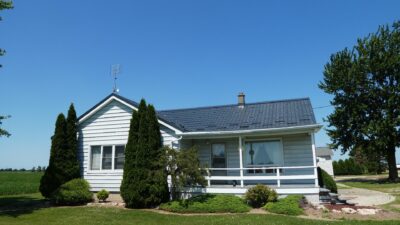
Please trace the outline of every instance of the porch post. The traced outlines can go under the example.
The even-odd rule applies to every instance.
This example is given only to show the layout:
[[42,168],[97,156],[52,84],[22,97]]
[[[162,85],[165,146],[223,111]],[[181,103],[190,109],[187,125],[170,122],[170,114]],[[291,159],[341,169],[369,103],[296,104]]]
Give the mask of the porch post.
[[243,158],[242,151],[243,153],[242,148],[242,138],[243,137],[239,136],[239,157],[240,163],[239,161],[240,167],[240,183],[241,187],[244,187],[243,174]]
[[315,136],[314,132],[312,133],[311,133],[312,149],[313,158],[314,174],[316,176],[315,181],[315,187],[318,187],[319,186],[318,181],[317,165],[316,158],[316,153],[315,140]]

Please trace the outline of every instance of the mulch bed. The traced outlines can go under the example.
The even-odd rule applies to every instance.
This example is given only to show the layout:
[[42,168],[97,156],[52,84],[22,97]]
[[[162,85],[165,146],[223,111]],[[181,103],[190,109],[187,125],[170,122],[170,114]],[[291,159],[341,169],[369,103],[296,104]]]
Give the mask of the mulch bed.
[[355,210],[360,209],[376,209],[375,207],[367,206],[357,206],[353,205],[339,204],[331,205],[333,204],[331,204],[324,205],[325,207],[331,211],[335,209],[336,210],[342,211],[340,210],[343,208],[351,208]]

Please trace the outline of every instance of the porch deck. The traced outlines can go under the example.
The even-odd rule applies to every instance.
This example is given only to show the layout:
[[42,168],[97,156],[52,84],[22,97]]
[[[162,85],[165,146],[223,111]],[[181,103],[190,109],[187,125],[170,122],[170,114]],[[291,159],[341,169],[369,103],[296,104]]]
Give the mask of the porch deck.
[[[213,185],[209,187],[197,187],[187,188],[185,191],[186,194],[203,194],[207,193],[214,194],[227,194],[244,195],[248,189],[255,185],[247,185],[243,187],[238,186],[226,185]],[[299,185],[297,184],[288,184],[286,185],[282,185],[279,187],[275,185],[268,185],[272,188],[280,195],[298,194],[305,195],[319,195],[320,188],[314,186],[316,185],[308,184]]]

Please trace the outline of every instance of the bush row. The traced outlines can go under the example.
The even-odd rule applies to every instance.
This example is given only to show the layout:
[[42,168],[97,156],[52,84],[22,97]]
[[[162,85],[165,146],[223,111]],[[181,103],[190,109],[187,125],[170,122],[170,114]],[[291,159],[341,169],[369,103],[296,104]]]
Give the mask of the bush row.
[[250,208],[245,202],[242,198],[232,195],[219,195],[205,194],[197,196],[184,200],[177,200],[161,204],[160,209],[172,212],[187,213],[217,213],[215,212],[224,213],[240,213],[249,212]]
[[354,159],[352,158],[348,158],[350,159],[335,161],[333,162],[333,166],[334,174],[337,175],[360,175],[366,173],[367,171],[366,167],[356,163]]
[[257,208],[262,207],[266,210],[274,213],[290,215],[299,215],[304,213],[300,203],[303,201],[303,196],[299,195],[294,195],[278,200],[278,195],[274,190],[264,185],[256,185],[248,190],[243,199],[239,197],[231,195],[218,195],[208,194],[196,196],[188,199],[177,200],[161,204],[160,209],[172,212],[183,213],[241,213],[248,212],[251,207]]

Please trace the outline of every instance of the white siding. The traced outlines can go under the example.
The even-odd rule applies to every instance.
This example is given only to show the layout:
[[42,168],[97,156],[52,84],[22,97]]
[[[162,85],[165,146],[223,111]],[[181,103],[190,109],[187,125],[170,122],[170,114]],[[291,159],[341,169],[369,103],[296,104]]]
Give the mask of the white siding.
[[[311,135],[307,134],[300,134],[296,135],[289,135],[283,137],[284,160],[284,166],[313,166],[313,157],[312,150]],[[283,175],[312,175],[314,171],[313,169],[288,169],[283,171]],[[281,182],[282,185],[287,184],[310,184],[314,183],[314,180],[302,180],[296,181],[290,180],[286,180]]]
[[[239,168],[239,160],[238,143],[238,139],[218,139],[214,140],[193,140],[192,144],[197,147],[200,161],[203,166],[211,167],[211,146],[213,143],[224,144],[225,146],[226,159],[227,167],[230,168]],[[236,175],[240,173],[236,172],[229,171],[227,175]]]
[[[94,192],[104,188],[109,191],[118,192],[122,179],[122,171],[89,171],[89,150],[91,145],[109,145],[126,144],[129,130],[132,109],[125,105],[115,100],[105,106],[79,125],[79,154],[81,165],[81,172],[83,176],[90,184]],[[165,145],[177,147],[176,140],[178,139],[174,136],[174,132],[163,126],[161,126],[161,132],[164,146]]]

